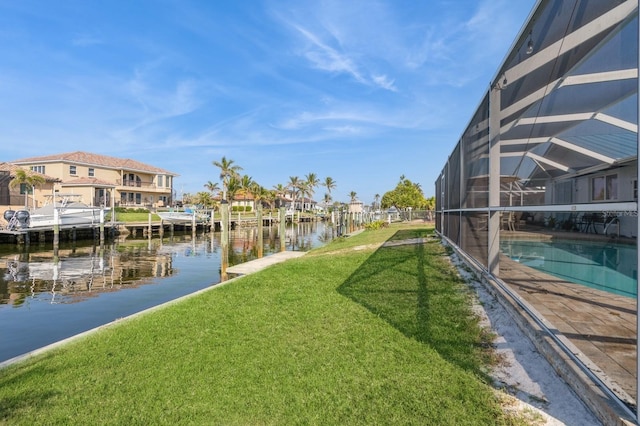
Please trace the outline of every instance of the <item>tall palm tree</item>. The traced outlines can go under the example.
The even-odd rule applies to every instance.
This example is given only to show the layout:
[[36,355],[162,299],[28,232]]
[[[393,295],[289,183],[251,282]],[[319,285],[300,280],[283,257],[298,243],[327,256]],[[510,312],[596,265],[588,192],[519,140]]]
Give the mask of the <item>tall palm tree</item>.
[[309,200],[311,200],[311,195],[312,197],[313,192],[310,185],[309,185],[307,181],[304,181],[300,183],[299,190],[302,200],[302,206],[301,210],[304,211],[305,203],[305,197],[309,196]]
[[330,195],[331,195],[331,191],[336,188],[337,183],[330,177],[326,177],[322,185],[326,187],[329,194]]
[[356,201],[357,197],[357,193],[355,191],[351,191],[349,195],[350,195],[351,201],[352,202]]
[[310,197],[314,197],[313,196],[315,192],[315,188],[320,185],[320,181],[315,173],[308,173],[305,177],[305,181],[308,187],[308,189],[310,193]]
[[380,198],[380,194],[376,193],[374,197],[375,201],[375,204],[374,209],[378,209],[380,208],[379,206]]
[[237,178],[238,174],[243,168],[238,165],[234,164],[234,160],[228,159],[224,155],[220,161],[213,161],[212,164],[220,169],[220,178],[222,182],[223,186],[223,193],[222,200],[226,200],[227,196],[227,192],[229,188],[229,181],[233,178]]
[[289,183],[287,184],[287,188],[289,188],[291,192],[292,198],[292,205],[294,212],[295,210],[295,206],[296,196],[299,191],[301,182],[298,176],[290,176],[289,179]]
[[[9,187],[13,189],[20,186],[24,185],[30,188],[31,192],[33,196],[33,205],[35,208],[35,187],[43,184],[47,181],[42,175],[31,172],[21,168],[17,168],[15,172],[13,179],[9,182]],[[25,209],[28,205],[28,194],[29,190],[25,190]]]

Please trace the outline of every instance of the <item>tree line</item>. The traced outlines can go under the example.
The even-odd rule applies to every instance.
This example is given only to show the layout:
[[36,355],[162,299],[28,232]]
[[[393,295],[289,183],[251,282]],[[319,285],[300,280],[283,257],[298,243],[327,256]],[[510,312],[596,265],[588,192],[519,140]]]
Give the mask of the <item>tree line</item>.
[[333,178],[327,176],[322,182],[316,173],[310,172],[303,178],[296,176],[291,176],[286,184],[278,183],[270,189],[264,187],[247,174],[241,174],[243,168],[234,161],[223,156],[219,161],[213,161],[212,164],[219,169],[220,182],[208,181],[204,186],[207,191],[201,191],[194,194],[183,194],[183,202],[189,204],[197,204],[206,207],[214,207],[223,202],[231,202],[240,200],[248,194],[257,203],[267,203],[271,209],[275,208],[276,199],[287,196],[295,207],[297,199],[304,203],[305,198],[311,199],[315,194],[317,188],[321,186],[327,188],[323,200],[324,204],[328,206],[332,203],[332,191],[336,188],[337,184]]
[[[341,203],[333,201],[332,192],[337,187],[337,183],[331,176],[320,180],[317,174],[312,172],[301,178],[297,176],[290,176],[288,182],[276,184],[270,189],[264,187],[247,174],[240,174],[244,169],[233,160],[224,156],[219,160],[211,163],[219,169],[219,182],[208,181],[204,186],[207,191],[201,191],[195,194],[183,194],[183,202],[189,204],[197,204],[206,207],[214,207],[224,200],[230,203],[241,199],[249,194],[256,203],[266,203],[273,209],[278,198],[288,197],[294,207],[297,201],[313,198],[318,187],[322,187],[326,189],[322,202],[326,207],[340,205]],[[415,183],[402,175],[396,187],[381,196],[376,193],[371,207],[375,210],[386,209],[394,206],[401,210],[408,208],[430,210],[435,209],[435,197],[425,198],[420,183]],[[354,190],[349,193],[351,203],[357,200],[357,194]]]

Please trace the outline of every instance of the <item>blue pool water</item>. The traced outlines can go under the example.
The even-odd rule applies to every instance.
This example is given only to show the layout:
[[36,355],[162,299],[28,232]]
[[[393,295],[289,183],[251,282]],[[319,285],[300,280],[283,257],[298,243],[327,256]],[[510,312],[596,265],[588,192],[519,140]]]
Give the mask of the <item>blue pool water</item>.
[[637,249],[635,245],[618,244],[602,242],[564,240],[560,241],[503,240],[500,245],[502,253],[519,263],[568,281],[616,294],[635,298],[637,294]]

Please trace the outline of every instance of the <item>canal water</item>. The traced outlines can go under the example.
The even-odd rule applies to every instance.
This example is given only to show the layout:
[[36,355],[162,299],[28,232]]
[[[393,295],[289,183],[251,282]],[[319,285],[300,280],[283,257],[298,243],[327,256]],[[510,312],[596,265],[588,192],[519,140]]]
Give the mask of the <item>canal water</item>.
[[[100,246],[91,241],[65,245],[61,243],[56,254],[50,245],[31,245],[22,249],[12,245],[0,245],[0,363],[7,360],[104,324],[208,287],[219,285],[221,274],[221,233],[204,231],[138,239],[125,238]],[[289,224],[285,231],[286,250],[305,251],[329,242],[336,234],[331,226],[322,222]],[[257,227],[232,230],[229,236],[228,261],[230,267],[259,257]],[[280,242],[277,226],[263,228],[263,256],[280,251]]]

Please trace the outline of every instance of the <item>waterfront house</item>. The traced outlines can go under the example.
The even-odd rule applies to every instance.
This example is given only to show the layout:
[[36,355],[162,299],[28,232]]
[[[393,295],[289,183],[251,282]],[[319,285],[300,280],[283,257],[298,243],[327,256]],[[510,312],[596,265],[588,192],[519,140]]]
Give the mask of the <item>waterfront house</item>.
[[84,203],[94,206],[121,207],[139,207],[154,208],[169,205],[173,202],[173,182],[177,174],[154,166],[131,159],[120,158],[80,151],[26,158],[13,161],[10,164],[57,179],[51,187],[36,188],[35,200],[37,206],[42,204],[47,196],[54,192],[81,195]]
[[317,202],[309,198],[305,197],[304,198],[298,199],[295,200],[295,209],[299,211],[303,211],[307,212],[311,211],[316,212]]
[[240,190],[235,193],[230,201],[232,211],[239,211],[254,212],[256,209],[256,203],[253,194],[244,190]]

